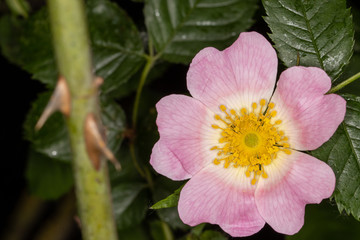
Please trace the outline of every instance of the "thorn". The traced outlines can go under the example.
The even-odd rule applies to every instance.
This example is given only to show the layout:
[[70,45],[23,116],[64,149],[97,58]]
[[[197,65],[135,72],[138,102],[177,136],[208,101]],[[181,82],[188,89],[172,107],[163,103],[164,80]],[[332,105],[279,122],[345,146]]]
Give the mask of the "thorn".
[[104,80],[102,77],[97,76],[94,81],[94,84],[96,88],[98,88],[103,84]]
[[44,124],[47,120],[54,112],[59,111],[64,115],[68,117],[70,113],[71,104],[70,99],[70,93],[66,81],[64,77],[60,76],[57,83],[56,87],[48,103],[38,121],[35,126],[36,131],[37,130],[41,129]]
[[99,170],[102,156],[105,156],[108,160],[112,162],[117,171],[121,170],[121,166],[111,151],[107,147],[104,138],[99,130],[99,126],[95,118],[94,114],[90,113],[86,116],[85,124],[85,128],[84,130],[86,147],[89,157],[95,169]]

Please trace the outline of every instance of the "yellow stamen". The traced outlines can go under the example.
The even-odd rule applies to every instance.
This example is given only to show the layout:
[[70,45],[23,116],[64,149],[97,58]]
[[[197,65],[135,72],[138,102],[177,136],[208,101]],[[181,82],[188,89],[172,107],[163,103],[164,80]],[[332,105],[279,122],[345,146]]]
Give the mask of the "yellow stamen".
[[[217,114],[214,116],[215,120],[220,121],[226,125],[223,128],[216,124],[210,125],[214,129],[220,129],[219,145],[211,148],[211,150],[217,150],[217,158],[214,159],[214,164],[219,165],[222,161],[224,168],[235,167],[246,167],[245,174],[249,179],[252,175],[251,184],[255,185],[260,177],[266,179],[268,176],[264,169],[268,165],[277,157],[277,153],[281,151],[287,154],[291,154],[290,144],[287,142],[289,137],[286,137],[284,131],[278,129],[282,122],[282,120],[270,121],[278,112],[274,110],[275,106],[273,102],[268,103],[265,99],[260,99],[260,111],[254,111],[259,106],[255,102],[251,104],[252,111],[249,112],[246,108],[241,108],[240,113],[234,109],[227,109],[225,105],[220,105],[220,110],[225,114],[225,118]],[[263,108],[266,109],[263,113]]]
[[253,110],[257,108],[257,104],[256,103],[252,103],[252,106]]
[[263,106],[265,106],[266,102],[266,100],[265,99],[261,99],[260,101],[260,105]]

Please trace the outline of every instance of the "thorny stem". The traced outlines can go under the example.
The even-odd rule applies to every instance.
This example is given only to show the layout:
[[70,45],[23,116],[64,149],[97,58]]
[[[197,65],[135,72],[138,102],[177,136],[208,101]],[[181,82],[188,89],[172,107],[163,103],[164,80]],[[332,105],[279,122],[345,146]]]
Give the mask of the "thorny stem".
[[81,222],[81,229],[84,240],[97,240],[101,239],[112,240],[117,240],[117,233],[114,221],[108,175],[106,162],[102,161],[99,170],[95,170],[90,160],[85,146],[84,131],[84,123],[87,115],[91,113],[99,118],[98,94],[94,85],[94,80],[90,48],[83,1],[79,0],[48,0],[50,19],[53,36],[53,41],[59,72],[66,80],[69,87],[71,98],[71,111],[69,116],[66,120],[69,132],[73,156],[73,166],[75,186],[79,217]]
[[356,74],[342,82],[336,86],[330,89],[328,93],[328,94],[337,92],[338,91],[346,86],[352,82],[360,78],[360,72]]

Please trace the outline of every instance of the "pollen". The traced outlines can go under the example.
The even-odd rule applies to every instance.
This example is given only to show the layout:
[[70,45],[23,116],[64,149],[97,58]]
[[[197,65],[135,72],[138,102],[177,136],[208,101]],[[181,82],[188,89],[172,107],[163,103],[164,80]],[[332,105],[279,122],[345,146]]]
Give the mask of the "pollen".
[[[237,109],[229,109],[224,105],[220,105],[220,109],[223,113],[221,117],[218,113],[214,117],[218,124],[212,124],[211,127],[219,131],[220,135],[217,146],[213,146],[211,150],[217,151],[217,158],[212,162],[216,165],[223,163],[223,168],[236,167],[234,168],[242,167],[246,168],[245,175],[249,178],[252,185],[255,185],[260,177],[265,179],[269,177],[265,169],[277,156],[277,154],[281,151],[287,154],[291,154],[291,149],[284,131],[278,129],[283,121],[279,120],[273,121],[270,120],[277,115],[274,102],[267,103],[266,99],[261,99],[258,104],[255,102],[251,104],[251,110],[245,108]],[[259,107],[260,111],[255,111]]]

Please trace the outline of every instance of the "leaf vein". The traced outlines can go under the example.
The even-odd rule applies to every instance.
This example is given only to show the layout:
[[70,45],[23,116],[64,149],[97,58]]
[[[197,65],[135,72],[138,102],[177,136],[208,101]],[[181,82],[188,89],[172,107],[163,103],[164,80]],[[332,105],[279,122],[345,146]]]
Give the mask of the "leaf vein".
[[291,45],[289,45],[291,44],[279,38],[278,41],[282,42],[283,43],[291,48],[297,50],[297,51],[301,51],[305,53],[316,55],[315,51],[313,52],[312,52],[308,50],[303,49],[295,47]]
[[280,1],[279,0],[279,4],[285,9],[294,14],[298,16],[303,17],[302,14],[291,8],[287,6]]
[[304,20],[305,20],[310,36],[310,37],[313,42],[313,46],[318,60],[321,68],[324,69],[324,67],[320,54],[317,44],[315,40],[314,35],[312,31],[312,27],[311,27],[309,19],[307,18],[307,14],[305,10],[305,7],[302,1],[300,1],[301,8]]
[[[339,44],[345,36],[343,35],[338,41],[338,42],[333,45],[330,49],[323,53],[323,56],[321,56],[322,59],[327,55],[333,50],[337,47],[339,46]],[[325,43],[324,48],[326,45]]]

